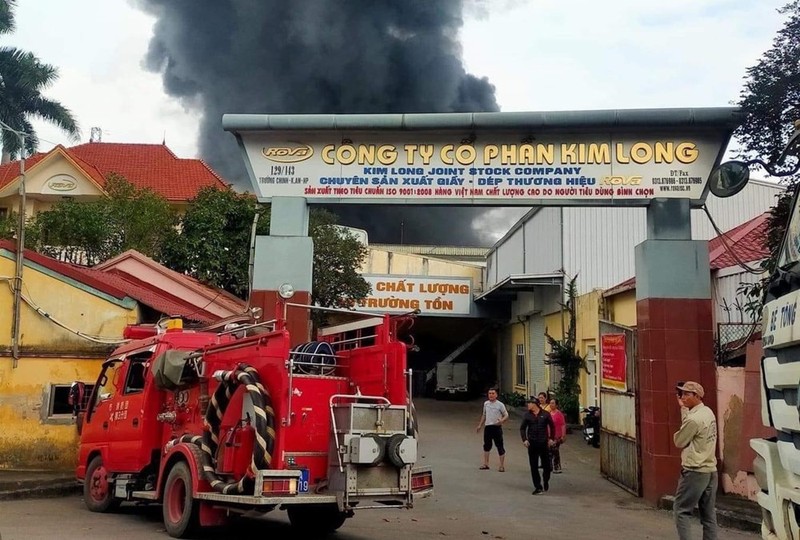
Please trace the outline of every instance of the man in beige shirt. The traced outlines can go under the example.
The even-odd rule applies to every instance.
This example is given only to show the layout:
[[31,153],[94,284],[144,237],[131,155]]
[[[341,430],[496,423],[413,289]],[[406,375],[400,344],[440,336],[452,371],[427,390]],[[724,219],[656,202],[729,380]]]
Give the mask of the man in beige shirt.
[[718,482],[716,452],[717,434],[717,426],[714,414],[702,401],[704,390],[700,384],[692,381],[678,383],[676,387],[678,403],[681,407],[682,421],[680,429],[674,434],[673,439],[676,446],[681,449],[681,463],[682,467],[674,502],[674,512],[677,530],[681,540],[690,540],[690,520],[695,507],[699,507],[701,521],[703,528],[703,540],[717,540],[717,527],[715,505]]

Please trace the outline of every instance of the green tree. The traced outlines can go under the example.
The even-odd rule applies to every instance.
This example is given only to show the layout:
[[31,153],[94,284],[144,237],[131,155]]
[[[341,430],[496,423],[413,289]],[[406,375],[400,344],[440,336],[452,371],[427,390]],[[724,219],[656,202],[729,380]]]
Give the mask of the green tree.
[[[312,302],[322,306],[344,308],[352,305],[352,301],[366,297],[371,291],[371,285],[357,272],[368,256],[368,248],[359,242],[355,236],[336,227],[336,215],[321,209],[313,209],[310,216],[309,233],[314,242],[313,280]],[[317,322],[321,322],[322,318],[316,318]]]
[[[138,189],[120,175],[109,175],[105,188],[108,196],[94,201],[78,202],[71,200],[61,201],[49,210],[41,212],[30,219],[26,231],[26,244],[31,248],[66,261],[93,265],[113,257],[129,249],[135,249],[150,257],[158,258],[165,238],[173,230],[176,223],[175,213],[166,199],[149,189]],[[13,234],[12,228],[8,233]]]
[[[786,16],[786,21],[775,37],[771,48],[763,54],[756,64],[747,69],[744,84],[738,103],[743,115],[742,125],[734,133],[742,145],[741,158],[761,160],[769,164],[775,164],[793,131],[793,125],[800,117],[800,32],[800,0],[795,0],[781,7],[778,12]],[[760,318],[764,289],[768,277],[775,269],[780,243],[789,219],[792,196],[800,178],[795,175],[785,178],[788,190],[777,196],[775,205],[770,210],[767,222],[768,232],[764,242],[771,255],[760,265],[766,277],[756,284],[743,284],[739,290],[748,297],[746,309],[756,321]],[[777,172],[787,172],[798,159],[793,157],[777,167]]]
[[577,322],[576,318],[577,274],[568,283],[566,289],[566,302],[560,304],[566,312],[568,317],[568,325],[563,339],[557,340],[545,331],[545,336],[550,346],[551,350],[547,353],[545,362],[556,367],[560,370],[562,377],[555,390],[556,397],[567,419],[572,422],[577,422],[579,414],[579,402],[581,389],[579,383],[581,370],[587,371],[585,358],[581,357],[576,350],[577,342],[576,336]]
[[[181,221],[179,229],[170,235],[163,252],[162,263],[175,270],[186,273],[206,283],[220,287],[242,298],[246,298],[249,291],[249,275],[250,243],[254,218],[258,214],[257,234],[268,234],[270,216],[269,207],[258,204],[251,194],[239,194],[230,189],[204,188],[190,204]],[[344,234],[337,228],[335,215],[321,209],[312,209],[309,220],[309,235],[314,239],[312,302],[325,306],[344,307],[352,304],[353,300],[365,297],[370,291],[369,284],[356,272],[366,259],[367,249],[352,235]]]
[[207,284],[222,288],[242,298],[247,297],[249,278],[249,250],[252,225],[255,215],[259,212],[258,234],[267,234],[269,229],[268,208],[257,206],[255,197],[248,194],[240,194],[232,190],[208,187],[202,189],[190,203],[180,222],[179,231],[171,231],[165,242],[161,262],[173,270],[187,274]]
[[743,146],[742,157],[750,159],[757,158],[772,163],[780,154],[793,131],[793,123],[800,119],[800,44],[800,0],[794,0],[778,10],[787,20],[774,39],[771,48],[765,52],[756,64],[746,70],[745,82],[739,98],[738,104],[743,114],[742,124],[734,133]]
[[16,3],[16,0],[0,0],[0,34],[8,33],[14,30],[15,25],[13,13],[13,9]]
[[[79,127],[71,112],[59,102],[46,98],[42,94],[58,77],[58,70],[51,65],[43,63],[32,53],[23,51],[12,47],[0,47],[0,120],[16,131],[27,134],[24,141],[25,149],[29,155],[35,152],[38,146],[38,139],[31,123],[32,117],[50,122],[61,128],[73,139],[77,139],[80,134]],[[21,151],[19,138],[14,132],[4,129],[2,133],[2,163],[9,161],[12,156],[19,155]],[[13,9],[15,5],[15,0],[0,0],[0,34],[9,32],[14,29]]]

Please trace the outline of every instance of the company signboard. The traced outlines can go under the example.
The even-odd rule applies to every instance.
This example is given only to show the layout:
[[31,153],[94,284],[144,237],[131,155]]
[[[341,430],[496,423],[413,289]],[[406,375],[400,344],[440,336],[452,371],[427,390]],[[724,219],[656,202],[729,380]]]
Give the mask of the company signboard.
[[366,274],[362,276],[371,286],[372,292],[367,297],[357,302],[354,308],[358,311],[381,313],[406,313],[419,309],[422,315],[470,315],[472,303],[472,284],[470,278],[452,277],[408,277],[393,275],[374,275]]
[[617,334],[602,334],[601,341],[602,377],[601,386],[605,388],[610,388],[621,391],[627,391],[626,376],[627,361],[626,344],[626,337],[624,333]]
[[501,205],[575,204],[596,205],[646,205],[652,198],[676,198],[701,199],[709,175],[719,156],[722,144],[717,133],[638,133],[547,134],[534,138],[507,132],[482,132],[478,135],[443,131],[289,131],[265,131],[240,132],[241,141],[259,197],[266,201],[277,196],[305,197],[309,202],[327,203]]

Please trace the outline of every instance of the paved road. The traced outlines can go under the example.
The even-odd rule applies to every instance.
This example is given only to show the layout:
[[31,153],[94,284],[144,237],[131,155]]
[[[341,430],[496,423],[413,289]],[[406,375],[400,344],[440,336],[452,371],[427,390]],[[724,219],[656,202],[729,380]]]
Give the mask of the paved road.
[[[653,509],[598,476],[599,451],[587,446],[575,434],[562,449],[565,473],[554,476],[549,494],[533,496],[526,454],[516,434],[517,420],[512,418],[506,436],[508,450],[506,472],[498,472],[494,453],[491,471],[479,471],[481,438],[474,430],[480,411],[480,403],[439,402],[420,400],[416,403],[421,417],[423,463],[434,466],[436,491],[433,497],[419,501],[414,510],[385,510],[364,511],[346,523],[334,537],[343,540],[413,540],[453,538],[464,539],[573,539],[610,540],[633,539],[674,540],[676,536],[671,514]],[[104,515],[89,513],[77,495],[64,498],[2,502],[0,506],[0,534],[3,540],[71,539],[92,540],[135,540],[167,537],[161,522],[160,507],[125,507],[117,514]],[[274,512],[259,520],[249,520],[232,530],[212,532],[204,537],[214,539],[254,537],[276,539],[297,537],[289,526],[284,512]],[[756,539],[757,535],[726,529],[719,537],[733,540]]]

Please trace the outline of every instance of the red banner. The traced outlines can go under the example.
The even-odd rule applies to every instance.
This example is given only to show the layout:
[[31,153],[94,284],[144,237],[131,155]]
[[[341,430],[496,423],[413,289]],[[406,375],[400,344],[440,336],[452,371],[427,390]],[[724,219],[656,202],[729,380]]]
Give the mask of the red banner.
[[619,334],[605,334],[601,336],[602,386],[622,391],[627,391],[626,378],[626,341],[624,332]]

